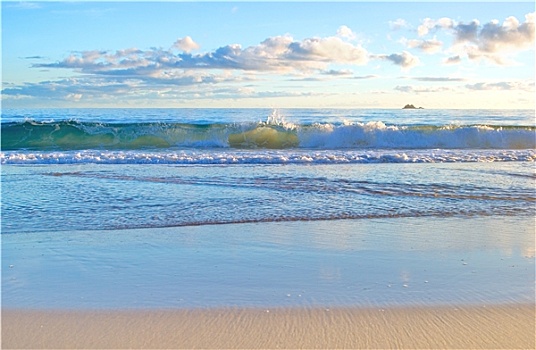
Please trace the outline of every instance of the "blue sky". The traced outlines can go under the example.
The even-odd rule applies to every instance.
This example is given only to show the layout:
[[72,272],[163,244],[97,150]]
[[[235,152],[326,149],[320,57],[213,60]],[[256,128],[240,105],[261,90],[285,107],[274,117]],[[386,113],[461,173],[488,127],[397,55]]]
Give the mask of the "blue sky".
[[534,3],[456,2],[265,2],[20,2],[2,1],[2,104],[3,108],[36,107],[261,107],[399,108],[407,103],[430,108],[535,108]]

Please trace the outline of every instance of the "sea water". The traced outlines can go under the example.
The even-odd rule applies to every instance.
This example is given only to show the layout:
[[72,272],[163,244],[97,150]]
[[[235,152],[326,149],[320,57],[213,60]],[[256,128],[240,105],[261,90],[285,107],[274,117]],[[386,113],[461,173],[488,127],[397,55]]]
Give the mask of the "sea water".
[[534,162],[536,158],[536,129],[533,111],[411,110],[334,110],[192,109],[102,109],[52,110],[7,110],[2,112],[2,234],[49,230],[71,230],[112,229],[277,221],[354,219],[380,217],[534,215]]
[[[74,296],[82,284],[93,306],[143,305],[156,306],[183,305],[177,300],[189,300],[188,306],[287,304],[272,299],[274,293],[288,302],[287,294],[330,304],[336,300],[352,303],[394,300],[389,284],[406,291],[404,277],[384,277],[397,269],[385,262],[391,259],[433,259],[433,252],[449,252],[457,258],[457,268],[464,268],[464,254],[450,248],[477,240],[484,251],[492,245],[502,252],[514,249],[515,264],[524,269],[505,273],[506,266],[481,258],[479,268],[487,271],[468,290],[505,290],[487,297],[504,300],[516,295],[529,300],[534,291],[533,280],[534,247],[536,128],[533,110],[446,110],[230,109],[47,109],[39,110],[2,110],[2,171],[3,302],[9,305],[64,305],[55,298],[36,296],[36,289],[49,290],[48,295],[67,293],[62,300],[69,306],[82,302]],[[114,268],[113,261],[133,269],[121,284],[117,276],[88,272],[98,268]],[[382,293],[349,297],[346,291],[352,281],[370,288],[382,284]],[[417,248],[425,245],[427,254],[398,253],[391,243],[400,240]],[[237,247],[250,253],[229,266],[218,249],[235,251]],[[45,276],[36,282],[40,264],[47,265],[55,283],[47,283]],[[341,239],[341,231],[348,234],[349,245],[340,250],[329,246]],[[299,268],[285,280],[278,272],[286,263]],[[133,261],[135,255],[159,266],[148,278],[148,265]],[[15,269],[31,254],[35,259],[24,274]],[[78,266],[78,280],[64,264],[66,259]],[[117,292],[109,294],[102,281],[121,285]],[[350,264],[354,264],[352,277],[336,278]],[[453,284],[458,290],[472,279],[467,275]],[[492,266],[501,272],[502,279],[490,280]],[[305,276],[312,266],[320,271],[316,279]],[[263,281],[248,284],[256,270]],[[192,277],[192,270],[202,269],[204,278]],[[198,239],[206,250],[202,257],[193,253],[200,248]],[[304,278],[310,282],[309,287],[293,285]],[[155,286],[144,293],[142,279]],[[450,290],[443,284],[426,284],[432,288]],[[89,244],[92,256],[81,246],[69,242]],[[137,241],[137,253],[124,254]],[[219,297],[207,294],[222,285]],[[57,252],[50,259],[39,257],[46,252]],[[365,258],[376,262],[365,268],[362,264]],[[177,297],[178,283],[187,297]],[[473,299],[466,294],[461,299],[480,300],[477,292]],[[451,277],[462,271],[450,269]],[[431,278],[423,274],[421,284]],[[409,298],[414,301],[420,298],[418,293]],[[30,254],[22,257],[17,248]],[[300,261],[289,259],[294,252]],[[47,243],[45,251],[36,247]]]

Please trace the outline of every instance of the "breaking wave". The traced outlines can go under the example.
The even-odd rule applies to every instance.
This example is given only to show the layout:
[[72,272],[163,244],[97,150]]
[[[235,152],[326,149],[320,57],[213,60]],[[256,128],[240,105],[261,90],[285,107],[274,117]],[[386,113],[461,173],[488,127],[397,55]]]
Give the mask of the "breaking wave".
[[2,135],[1,146],[3,151],[24,150],[46,151],[57,150],[130,150],[188,148],[200,149],[209,148],[254,149],[508,149],[536,149],[536,126],[497,126],[479,125],[407,126],[387,125],[382,122],[354,123],[318,123],[298,125],[270,119],[268,121],[255,123],[199,124],[159,122],[151,123],[99,123],[72,121],[42,122],[30,121],[2,123]]

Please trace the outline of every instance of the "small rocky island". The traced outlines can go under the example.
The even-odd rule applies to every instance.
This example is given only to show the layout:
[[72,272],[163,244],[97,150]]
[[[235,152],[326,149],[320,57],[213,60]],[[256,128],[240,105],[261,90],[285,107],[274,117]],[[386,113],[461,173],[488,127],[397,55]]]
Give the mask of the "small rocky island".
[[412,104],[407,104],[402,108],[405,109],[423,109],[423,107],[416,107]]

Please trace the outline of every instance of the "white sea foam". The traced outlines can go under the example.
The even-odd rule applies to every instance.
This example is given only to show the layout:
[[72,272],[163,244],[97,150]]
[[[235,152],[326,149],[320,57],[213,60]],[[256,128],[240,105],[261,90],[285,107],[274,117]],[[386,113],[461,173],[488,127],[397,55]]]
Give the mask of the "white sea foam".
[[430,163],[453,162],[475,162],[536,161],[536,150],[530,150],[414,150],[369,150],[365,151],[333,150],[248,150],[215,149],[211,150],[153,151],[144,150],[126,151],[101,151],[95,150],[73,151],[26,152],[10,151],[0,153],[0,164],[82,164],[86,163],[107,164],[331,164],[354,163]]
[[306,148],[358,148],[432,149],[436,148],[449,149],[512,149],[535,148],[536,144],[536,136],[534,130],[529,129],[515,128],[508,129],[499,127],[479,126],[464,126],[422,127],[388,126],[381,122],[371,122],[367,123],[349,123],[338,126],[330,124],[316,124],[311,127],[300,128],[298,131],[299,145]]

